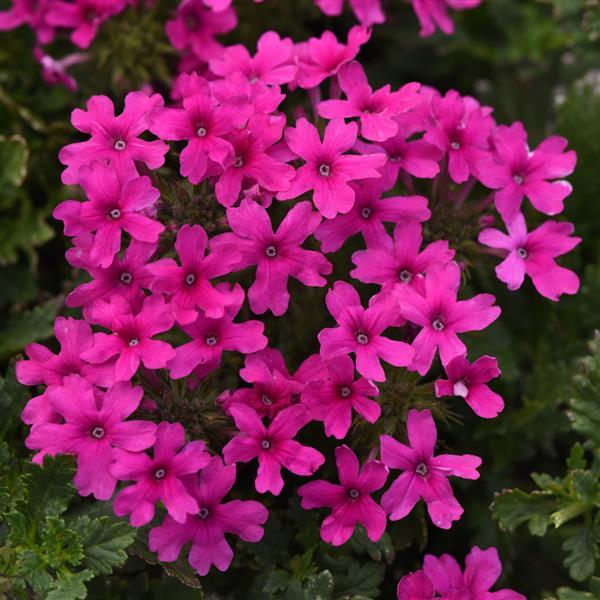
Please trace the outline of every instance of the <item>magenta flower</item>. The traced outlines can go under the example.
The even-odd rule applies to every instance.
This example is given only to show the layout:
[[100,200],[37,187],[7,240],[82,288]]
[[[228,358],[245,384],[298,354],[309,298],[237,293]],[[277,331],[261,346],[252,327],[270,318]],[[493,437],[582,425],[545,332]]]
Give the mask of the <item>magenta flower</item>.
[[431,36],[439,28],[444,34],[449,35],[454,33],[454,24],[447,12],[447,8],[449,7],[455,10],[462,10],[474,8],[480,4],[482,0],[412,0],[412,5],[421,26],[420,35],[423,37]]
[[381,462],[374,460],[368,461],[361,467],[355,453],[346,444],[335,448],[335,456],[340,486],[324,480],[312,481],[299,487],[298,493],[301,497],[301,507],[307,510],[314,508],[327,507],[331,508],[331,514],[324,519],[320,530],[322,539],[334,546],[340,546],[350,539],[358,523],[365,528],[368,538],[374,542],[378,541],[385,531],[387,519],[385,511],[371,498],[371,494],[383,487],[388,475],[388,470]]
[[92,277],[92,281],[79,285],[67,296],[66,305],[70,307],[84,306],[84,317],[88,315],[89,309],[97,299],[107,300],[116,295],[121,296],[135,306],[141,303],[144,297],[143,289],[149,289],[154,277],[149,267],[148,262],[155,252],[157,243],[148,243],[132,240],[122,257],[115,255],[110,266],[105,269],[91,265],[89,258],[89,252],[93,243],[93,236],[89,233],[88,236],[80,236],[74,240],[76,245],[67,252],[67,258],[73,266],[86,269]]
[[157,334],[168,330],[173,326],[174,318],[172,311],[166,305],[162,297],[152,296],[146,298],[138,312],[134,313],[131,306],[120,296],[113,296],[110,302],[100,300],[91,308],[90,315],[92,322],[109,329],[111,333],[95,333],[93,346],[81,354],[83,359],[95,364],[101,364],[113,357],[118,356],[115,367],[115,377],[117,381],[130,380],[138,369],[140,362],[148,369],[163,369],[171,359],[175,357],[175,350],[165,341],[152,339]]
[[90,364],[81,357],[82,353],[91,348],[93,341],[93,335],[90,325],[85,321],[72,318],[57,317],[54,323],[54,334],[60,345],[60,350],[57,355],[44,346],[36,343],[30,344],[24,349],[28,360],[19,360],[15,367],[17,379],[21,384],[31,386],[35,385],[58,386],[62,385],[65,378],[74,374],[79,375],[91,383],[104,387],[110,386],[114,381],[114,365],[102,365]]
[[8,31],[24,25],[28,25],[34,30],[38,43],[44,45],[49,43],[54,39],[55,33],[55,29],[48,21],[48,12],[51,4],[51,0],[37,0],[33,2],[30,0],[12,0],[12,6],[8,10],[0,11],[0,31]]
[[457,294],[460,283],[460,269],[454,261],[442,267],[438,266],[430,268],[425,278],[425,296],[410,286],[396,286],[394,293],[400,304],[402,316],[413,323],[423,327],[412,343],[415,352],[413,363],[408,367],[422,375],[426,374],[432,363],[436,350],[439,350],[441,360],[444,365],[448,364],[454,357],[466,354],[466,347],[457,334],[472,331],[480,331],[497,319],[501,312],[500,308],[493,305],[495,298],[492,294],[479,294],[467,300],[457,301]]
[[495,195],[495,205],[506,223],[511,222],[518,214],[524,197],[529,198],[535,209],[545,214],[552,215],[559,214],[563,209],[563,201],[572,191],[571,185],[562,179],[573,172],[576,162],[576,155],[573,150],[564,151],[568,143],[565,138],[554,136],[547,138],[531,153],[527,145],[527,134],[519,121],[510,126],[497,126],[493,137],[496,156],[482,160],[477,166],[477,176],[483,184],[490,188],[498,190]]
[[405,575],[399,582],[397,588],[397,600],[433,600],[435,596],[435,591],[430,580],[422,570]]
[[[349,5],[357,19],[363,25],[369,27],[375,24],[380,24],[385,22],[385,17],[381,8],[381,0],[348,0]],[[339,16],[342,12],[344,0],[315,0],[315,4],[320,8],[323,13],[329,16]]]
[[391,520],[399,520],[407,516],[421,498],[425,501],[431,521],[440,528],[449,529],[454,521],[458,520],[464,511],[454,496],[448,480],[449,475],[467,479],[479,479],[477,469],[481,464],[481,458],[470,454],[460,455],[443,454],[434,456],[437,434],[435,423],[429,410],[410,410],[408,414],[407,427],[409,447],[388,435],[380,436],[381,452],[381,460],[387,467],[404,471],[392,484],[382,497],[381,503]]
[[568,252],[580,243],[582,238],[571,236],[574,230],[572,223],[547,221],[531,232],[527,234],[526,223],[522,214],[518,213],[512,222],[507,225],[508,235],[496,229],[489,228],[482,231],[478,237],[479,242],[493,248],[499,248],[506,257],[496,268],[496,273],[499,279],[507,284],[510,290],[520,289],[526,274],[529,275],[537,291],[544,297],[557,302],[561,294],[575,294],[579,288],[579,278],[574,272],[557,264],[555,258]]
[[193,476],[186,478],[186,487],[200,508],[195,515],[189,515],[183,525],[166,516],[162,524],[152,529],[149,535],[149,546],[152,551],[158,552],[159,561],[170,562],[177,560],[183,546],[189,542],[192,543],[188,560],[201,576],[207,575],[212,564],[220,571],[226,571],[231,563],[233,556],[233,552],[225,537],[226,532],[236,535],[246,542],[257,542],[263,537],[264,531],[261,525],[265,523],[268,517],[268,511],[260,502],[236,500],[223,503],[221,501],[234,485],[236,477],[236,465],[224,466],[219,457],[213,457],[209,463],[201,472],[199,477]]
[[443,97],[436,93],[431,99],[431,114],[433,118],[423,139],[448,154],[448,169],[451,179],[456,183],[466,182],[471,174],[476,174],[476,165],[484,158],[489,147],[488,141],[494,124],[493,119],[471,99],[462,98],[455,90],[451,90]]
[[365,283],[372,283],[381,285],[383,291],[393,291],[397,285],[411,285],[421,292],[425,290],[425,276],[431,268],[448,264],[454,257],[454,251],[449,248],[447,240],[438,240],[428,245],[421,251],[422,239],[422,228],[420,224],[414,222],[410,223],[395,225],[393,242],[387,237],[381,241],[378,248],[355,252],[352,256],[352,261],[357,267],[350,272],[350,276]]
[[381,181],[373,179],[364,181],[359,184],[353,183],[352,186],[355,191],[355,202],[351,209],[348,213],[323,221],[315,232],[315,236],[321,243],[321,251],[328,253],[338,251],[349,237],[361,232],[367,247],[372,248],[378,247],[387,236],[384,222],[401,223],[416,223],[427,221],[431,216],[431,212],[427,207],[427,199],[422,196],[397,196],[382,198],[382,190]]
[[344,124],[343,119],[333,119],[327,125],[322,143],[317,128],[305,119],[298,119],[295,128],[288,128],[284,136],[290,150],[307,162],[298,169],[289,189],[279,192],[277,197],[282,200],[294,198],[314,189],[313,198],[315,206],[324,217],[333,218],[339,213],[349,213],[355,201],[355,191],[348,183],[353,180],[381,177],[376,168],[383,166],[386,159],[383,154],[357,155],[343,154],[353,147],[357,134],[357,123]]
[[375,401],[369,397],[379,396],[379,390],[372,382],[365,378],[354,379],[355,370],[353,362],[350,357],[344,355],[331,358],[326,364],[328,371],[328,379],[317,379],[309,382],[302,391],[301,402],[309,409],[312,419],[323,421],[326,435],[341,439],[345,437],[352,423],[352,413],[353,409],[370,423],[375,423],[381,414],[381,406]]
[[236,14],[232,7],[228,7],[224,10],[216,11],[206,8],[204,0],[182,0],[178,5],[175,18],[166,23],[166,32],[172,46],[178,51],[191,50],[196,59],[205,62],[219,55],[222,51],[222,45],[214,38],[218,34],[227,33],[237,27],[237,19]]
[[284,484],[281,474],[282,467],[297,475],[310,477],[324,462],[324,456],[315,449],[302,445],[293,439],[302,428],[311,420],[309,413],[303,405],[294,405],[280,411],[267,428],[257,414],[251,407],[236,402],[229,407],[229,411],[240,433],[231,439],[223,449],[223,456],[226,464],[237,462],[246,462],[257,458],[259,466],[255,483],[256,490],[260,493],[270,492],[274,495],[279,495]]
[[330,31],[324,31],[320,38],[310,38],[306,44],[297,44],[296,48],[299,55],[299,62],[298,83],[300,87],[306,89],[316,87],[324,80],[337,74],[340,68],[355,58],[359,51],[361,46],[370,39],[370,30],[363,26],[354,26],[349,31],[346,45],[338,42],[336,36]]
[[408,366],[413,358],[413,349],[406,343],[390,339],[382,335],[385,330],[396,322],[400,315],[400,308],[392,296],[380,294],[371,298],[367,310],[362,307],[359,295],[351,285],[342,281],[337,281],[327,294],[326,299],[327,308],[339,325],[334,328],[325,328],[319,333],[318,338],[321,345],[320,354],[325,359],[351,353],[355,354],[357,371],[364,377],[378,381],[385,381],[385,375],[379,359],[381,359],[395,366]]
[[65,223],[65,235],[76,235],[89,232],[95,232],[94,240],[89,254],[89,258],[93,266],[109,267],[113,261],[114,256],[121,248],[122,231],[126,232],[135,240],[152,243],[157,242],[164,228],[163,224],[143,214],[154,206],[160,195],[159,191],[152,186],[148,177],[138,177],[123,181],[116,170],[101,162],[95,161],[88,167],[82,166],[79,173],[80,183],[89,198],[87,202],[68,200],[58,205],[53,213],[54,218],[61,220]]
[[192,183],[197,184],[206,178],[209,160],[223,166],[228,158],[233,156],[233,147],[226,137],[234,128],[241,127],[246,123],[253,110],[246,97],[239,95],[229,97],[221,103],[215,99],[207,81],[192,73],[195,80],[193,92],[183,98],[183,109],[166,108],[156,115],[150,128],[153,133],[164,140],[188,140],[180,155],[180,169],[181,175],[188,178]]
[[331,274],[332,264],[319,252],[304,249],[300,246],[315,231],[321,220],[321,216],[312,210],[311,204],[305,201],[297,204],[288,212],[278,229],[274,233],[269,215],[265,208],[250,200],[244,200],[239,207],[227,209],[227,219],[233,233],[225,233],[212,238],[211,243],[214,248],[224,245],[235,249],[242,258],[235,269],[243,269],[256,264],[256,277],[248,292],[251,311],[257,314],[262,314],[269,310],[278,317],[286,312],[289,304],[288,279],[293,277],[305,285],[315,287],[322,287],[328,282],[321,276]]
[[[388,160],[382,169],[383,189],[387,190],[393,188],[399,177],[405,173],[420,178],[432,179],[440,172],[439,162],[444,154],[442,150],[422,138],[414,138],[415,134],[423,132],[425,128],[423,120],[415,110],[394,117],[398,133],[388,139],[375,145],[359,141],[355,145],[355,149],[363,153],[381,151],[385,153]],[[423,103],[428,105],[428,100]]]
[[244,300],[244,292],[238,284],[230,291],[226,283],[222,288],[217,287],[217,293],[227,292],[233,302],[225,307],[225,311],[222,317],[215,319],[199,314],[197,318],[192,324],[181,327],[193,340],[175,348],[175,355],[168,365],[172,379],[178,379],[188,375],[198,367],[196,373],[199,379],[219,367],[223,351],[237,351],[243,353],[255,352],[267,346],[268,340],[263,334],[264,326],[262,322],[254,320],[238,323],[232,322],[240,310]]
[[163,422],[156,428],[156,439],[153,446],[153,458],[142,452],[132,453],[125,450],[115,449],[113,456],[114,460],[110,470],[112,475],[121,481],[134,480],[136,483],[121,490],[114,499],[113,506],[115,514],[121,517],[129,514],[131,526],[139,527],[150,522],[154,518],[156,504],[161,501],[167,510],[169,516],[179,523],[184,523],[188,514],[196,514],[199,509],[197,502],[190,494],[182,481],[182,477],[196,473],[210,462],[210,456],[206,450],[204,442],[194,441],[186,443],[184,427],[180,424]]
[[218,400],[228,415],[230,406],[237,402],[250,406],[261,418],[266,416],[271,420],[284,408],[296,402],[305,385],[311,380],[327,377],[327,371],[319,355],[312,355],[302,363],[295,374],[291,375],[286,367],[281,351],[269,348],[265,349],[246,356],[244,366],[239,373],[240,377],[245,381],[252,384],[252,388],[240,388],[232,392],[225,392]]
[[106,96],[92,96],[87,102],[87,111],[76,109],[72,112],[71,122],[76,129],[91,136],[87,141],[70,144],[62,148],[59,154],[59,161],[67,167],[60,176],[64,184],[79,184],[79,170],[81,166],[88,165],[95,160],[103,161],[111,165],[125,179],[138,176],[134,161],[144,162],[149,169],[159,168],[164,162],[164,156],[169,146],[161,140],[149,141],[142,140],[138,136],[149,128],[152,113],[163,105],[163,98],[158,94],[149,96],[142,92],[130,92],[125,99],[125,108],[122,114],[115,117],[113,102]]
[[100,25],[111,17],[123,11],[127,4],[126,0],[114,0],[110,2],[103,0],[78,0],[73,3],[60,0],[52,0],[48,5],[47,21],[53,26],[72,30],[70,37],[71,42],[77,46],[84,49],[88,48],[98,33]]
[[260,36],[257,43],[257,52],[252,58],[245,46],[239,44],[225,48],[221,56],[213,58],[210,62],[210,70],[216,75],[224,78],[236,72],[240,72],[252,83],[259,81],[268,85],[281,85],[291,82],[295,78],[297,67],[293,60],[294,44],[290,38],[281,39],[275,31],[267,31]]
[[420,83],[410,83],[405,85],[396,92],[391,92],[389,84],[373,92],[370,86],[363,68],[357,61],[352,61],[339,70],[338,79],[341,90],[345,93],[347,100],[332,99],[323,101],[317,105],[319,115],[327,119],[340,118],[359,118],[361,126],[361,135],[368,140],[379,141],[384,141],[397,134],[398,128],[394,116],[407,111],[421,103],[422,99],[418,92]]
[[78,89],[76,80],[68,74],[67,69],[74,65],[86,62],[89,58],[88,54],[78,53],[69,54],[61,59],[55,59],[46,53],[39,47],[35,47],[33,53],[36,60],[42,66],[42,78],[47,85],[61,85],[73,92]]
[[197,308],[203,311],[205,316],[214,319],[222,318],[226,306],[234,301],[232,295],[216,289],[210,282],[211,279],[230,273],[234,265],[241,261],[241,255],[233,247],[221,246],[205,255],[208,245],[208,237],[201,225],[184,225],[178,230],[175,248],[180,259],[181,267],[172,259],[162,259],[150,266],[155,277],[151,285],[152,291],[169,295],[170,303],[178,323],[185,325],[193,322],[198,315]]
[[156,425],[150,421],[126,420],[139,406],[143,393],[141,387],[132,387],[126,382],[117,382],[105,393],[101,393],[78,375],[71,375],[65,381],[63,386],[50,388],[48,392],[52,408],[64,419],[64,423],[44,423],[32,428],[25,442],[28,448],[41,451],[34,457],[34,462],[41,462],[44,455],[73,454],[77,457],[77,473],[73,482],[81,496],[92,494],[99,500],[107,500],[113,495],[117,480],[110,472],[115,447],[135,452],[139,452],[153,445],[155,438]]
[[437,593],[443,598],[468,598],[472,600],[527,600],[524,596],[512,590],[506,589],[491,592],[490,589],[500,577],[502,566],[496,549],[492,547],[484,550],[474,546],[466,557],[464,574],[458,563],[452,556],[445,554],[438,558],[432,555],[426,555],[424,560],[423,573],[431,582]]
[[289,187],[290,182],[294,175],[293,167],[270,156],[267,152],[280,140],[285,122],[284,118],[256,114],[250,118],[246,129],[233,129],[228,138],[233,148],[233,155],[226,164],[223,172],[219,177],[215,187],[215,191],[218,201],[225,206],[231,206],[237,202],[242,188],[251,183],[257,183],[262,187],[270,191],[285,190]]
[[496,358],[488,356],[482,356],[471,364],[464,356],[457,356],[444,367],[448,380],[438,379],[435,383],[435,392],[437,397],[450,396],[461,396],[477,415],[484,418],[494,418],[504,409],[504,402],[501,396],[491,390],[487,384],[491,380],[501,375]]

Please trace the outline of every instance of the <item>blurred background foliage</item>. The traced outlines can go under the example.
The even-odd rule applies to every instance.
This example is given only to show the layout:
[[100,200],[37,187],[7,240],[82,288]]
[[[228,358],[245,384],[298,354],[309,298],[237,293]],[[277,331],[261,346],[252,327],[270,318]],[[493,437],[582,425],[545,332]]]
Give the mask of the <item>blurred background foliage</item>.
[[[485,0],[478,9],[454,14],[457,34],[420,39],[415,14],[400,0],[387,1],[387,24],[377,27],[360,56],[374,85],[401,84],[414,80],[445,90],[454,88],[493,107],[497,122],[524,121],[532,148],[550,133],[565,135],[578,154],[577,171],[569,178],[574,188],[563,217],[573,222],[584,242],[565,260],[582,278],[581,292],[556,304],[539,297],[529,283],[513,294],[494,278],[495,259],[470,260],[469,287],[494,293],[503,309],[502,318],[484,333],[468,340],[472,357],[484,354],[497,356],[504,376],[494,384],[508,405],[501,417],[489,422],[477,418],[457,402],[437,403],[429,386],[406,377],[390,381],[383,398],[400,415],[410,406],[427,405],[439,411],[441,444],[483,456],[482,478],[475,484],[455,485],[466,514],[449,532],[433,531],[420,511],[391,527],[381,543],[371,544],[360,531],[342,550],[327,549],[318,539],[317,513],[301,511],[293,498],[267,499],[272,515],[264,542],[254,545],[238,544],[233,570],[226,575],[212,574],[202,582],[208,598],[305,599],[394,597],[394,583],[407,571],[420,567],[423,553],[448,552],[461,559],[473,544],[498,546],[505,565],[502,583],[533,598],[600,599],[600,500],[600,341],[587,345],[600,325],[600,198],[598,180],[600,153],[600,2],[596,0]],[[26,433],[17,417],[28,395],[13,383],[10,361],[29,342],[50,340],[54,316],[64,312],[63,299],[78,278],[63,258],[68,243],[50,216],[54,206],[75,192],[60,184],[59,148],[77,137],[69,122],[70,112],[92,94],[106,93],[119,105],[127,92],[147,83],[166,96],[177,59],[165,37],[163,23],[176,5],[175,0],[156,0],[152,9],[130,9],[105,24],[90,51],[91,61],[71,69],[81,87],[77,93],[44,85],[32,53],[34,34],[25,28],[2,34],[0,46],[0,360],[7,375],[0,383],[1,436],[0,461],[3,483],[0,492],[0,598],[84,598],[86,581],[90,598],[201,598],[203,593],[183,560],[169,567],[167,578],[143,545],[143,531],[137,538],[104,509],[74,496],[70,487],[59,493],[29,465],[22,441]],[[254,46],[260,33],[271,28],[298,41],[332,28],[342,39],[354,20],[349,13],[333,20],[322,15],[310,0],[253,2],[237,0],[239,27],[223,41]],[[286,353],[294,336],[311,337],[322,324],[307,317],[307,308],[323,294],[305,287],[282,324],[267,323],[272,340]],[[84,518],[115,527],[116,544],[108,543],[106,564],[93,563],[81,526]],[[28,491],[33,484],[61,497],[29,523],[29,534],[19,543],[18,514],[26,513]],[[50,47],[54,57],[70,52],[69,43],[59,40]],[[64,552],[46,546],[52,536],[64,541]],[[59,479],[71,468],[63,463],[52,466]],[[251,488],[251,468],[242,472],[242,485]],[[351,441],[360,449],[362,431],[355,429]],[[35,563],[39,579],[26,579]],[[297,322],[307,322],[306,329],[298,333]],[[287,356],[295,368],[301,357]],[[196,399],[195,409],[203,409],[205,401]],[[208,403],[214,393],[203,388]]]

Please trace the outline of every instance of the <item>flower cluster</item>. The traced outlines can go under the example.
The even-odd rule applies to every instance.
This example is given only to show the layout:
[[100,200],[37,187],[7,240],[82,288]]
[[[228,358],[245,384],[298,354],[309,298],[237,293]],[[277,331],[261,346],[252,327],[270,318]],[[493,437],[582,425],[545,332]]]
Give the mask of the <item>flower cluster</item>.
[[[466,266],[457,253],[459,242],[477,238],[505,259],[497,268],[498,277],[516,290],[528,273],[539,293],[553,300],[578,288],[577,277],[554,260],[578,244],[570,224],[547,220],[528,234],[524,215],[557,215],[572,188],[561,179],[574,169],[575,156],[563,138],[550,137],[530,152],[522,125],[496,125],[491,109],[453,91],[443,94],[415,83],[373,90],[356,55],[370,32],[356,25],[341,44],[330,31],[299,45],[270,31],[261,36],[256,55],[236,45],[209,59],[209,73],[181,74],[174,83],[171,106],[158,94],[131,92],[118,116],[109,97],[95,96],[72,114],[72,124],[86,139],[62,148],[63,183],[80,186],[85,198],[63,201],[53,212],[73,241],[66,260],[90,276],[67,296],[67,306],[82,307],[83,320],[59,317],[54,328],[61,346],[58,354],[34,343],[16,369],[20,383],[46,387],[26,405],[22,419],[32,427],[26,444],[41,457],[66,453],[77,457],[77,491],[101,499],[113,498],[114,511],[138,526],[152,522],[158,502],[168,514],[151,528],[149,544],[163,562],[176,560],[183,546],[191,542],[189,561],[201,573],[228,568],[233,555],[225,534],[251,542],[260,540],[268,510],[257,500],[222,501],[235,484],[237,470],[249,468],[259,494],[279,495],[291,476],[312,477],[328,458],[310,444],[304,430],[310,422],[322,422],[325,435],[348,442],[335,449],[339,483],[316,478],[297,489],[303,509],[329,508],[320,530],[325,543],[343,545],[360,523],[374,542],[382,536],[388,520],[404,519],[422,499],[434,525],[447,530],[463,513],[448,478],[478,479],[481,459],[473,454],[436,454],[437,428],[430,409],[408,410],[406,428],[381,436],[374,448],[350,449],[352,419],[366,427],[384,417],[377,397],[397,368],[436,378],[437,396],[461,397],[480,418],[495,418],[504,402],[487,384],[501,373],[494,357],[468,358],[468,333],[484,330],[501,315],[493,295],[464,293],[460,281]],[[159,402],[181,378],[188,390],[217,379],[226,352],[241,354],[239,376],[247,385],[220,391],[213,408],[230,424],[225,445],[193,435],[185,422],[167,422]],[[323,288],[324,306],[314,301],[311,309],[330,320],[312,341],[299,368],[291,373],[281,349],[270,347],[264,326],[288,317],[302,287]],[[429,582],[440,595],[453,588],[483,590],[470,571],[458,576],[452,565],[452,583]],[[469,222],[456,238],[440,239],[438,215]],[[298,107],[295,120],[288,90],[306,89],[313,115]],[[509,234],[491,227],[499,214]],[[352,246],[351,266],[339,249]],[[330,97],[321,100],[322,83],[329,83]]]
[[[269,71],[274,67],[287,63],[293,58],[297,63],[293,44],[276,45],[266,39],[259,45],[257,53],[253,58],[243,46],[230,47],[223,58],[224,47],[216,38],[237,28],[238,20],[232,0],[180,0],[173,16],[165,24],[166,34],[173,47],[181,53],[180,70],[184,72],[203,71],[210,63],[210,70],[215,74],[224,75],[238,69],[242,63],[245,74]],[[153,6],[153,0],[85,0],[12,0],[11,8],[0,12],[0,32],[27,25],[34,31],[38,45],[33,50],[36,61],[40,64],[44,81],[49,85],[62,85],[72,91],[77,90],[77,81],[66,71],[72,66],[88,60],[87,53],[75,52],[58,59],[54,58],[42,48],[53,42],[58,32],[68,32],[69,41],[77,48],[86,50],[90,47],[103,23],[133,5]],[[409,0],[420,24],[420,36],[429,37],[438,29],[448,35],[454,33],[454,25],[448,13],[448,7],[457,10],[471,9],[480,4],[481,0]],[[357,19],[363,26],[368,27],[386,22],[380,0],[349,0],[349,5]],[[315,4],[326,16],[339,16],[342,12],[345,0],[314,0]],[[294,68],[288,63],[264,81],[269,84],[289,83],[292,79]],[[220,71],[216,64],[222,64]]]
[[505,600],[525,600],[525,596],[509,589],[490,591],[500,576],[501,572],[501,563],[496,549],[492,547],[484,550],[474,546],[466,557],[464,572],[453,557],[447,554],[437,557],[430,555],[426,555],[424,560],[423,569],[411,573],[403,577],[398,584],[397,591],[398,600],[425,600],[457,598],[469,598],[473,600],[490,600],[495,598]]

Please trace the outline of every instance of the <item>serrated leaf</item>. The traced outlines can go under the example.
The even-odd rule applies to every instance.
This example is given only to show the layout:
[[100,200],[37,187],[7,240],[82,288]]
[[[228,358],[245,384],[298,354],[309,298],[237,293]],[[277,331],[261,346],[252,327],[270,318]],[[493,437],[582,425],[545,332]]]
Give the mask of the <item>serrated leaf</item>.
[[79,535],[73,530],[68,528],[63,519],[56,517],[47,517],[45,527],[41,534],[41,547],[44,553],[45,560],[49,566],[56,570],[60,570],[66,565],[70,565],[75,566],[79,565],[83,557],[83,550]]
[[270,572],[267,576],[265,584],[263,587],[263,591],[269,594],[274,594],[287,588],[291,581],[291,575],[286,571],[282,569],[277,569]]
[[308,599],[321,600],[330,600],[334,585],[334,580],[332,574],[327,570],[325,570],[308,578],[308,580],[305,586],[305,591]]
[[578,441],[571,449],[570,454],[567,460],[567,467],[571,470],[581,469],[582,470],[586,468],[585,451],[582,445]]
[[577,581],[583,581],[588,578],[594,573],[595,563],[598,551],[593,530],[589,527],[583,526],[577,530],[577,532],[564,542],[563,548],[568,554],[564,561],[565,568],[568,568],[571,578]]
[[389,564],[394,561],[395,551],[390,535],[386,533],[376,542],[372,542],[368,537],[363,527],[358,526],[348,543],[354,552],[359,553],[367,553],[371,559],[378,562],[383,560]]
[[27,550],[20,553],[19,560],[16,571],[17,574],[25,578],[27,582],[37,594],[42,595],[48,590],[53,581],[52,575],[47,571],[46,566],[42,561],[40,556],[36,553],[32,551]]
[[50,588],[45,600],[84,600],[87,596],[87,590],[85,583],[93,578],[94,574],[89,570],[84,570],[76,573],[69,573],[62,576],[53,583]]
[[122,565],[127,559],[126,549],[133,543],[136,535],[136,530],[123,521],[114,521],[107,517],[91,518],[85,514],[72,522],[71,527],[79,535],[83,553],[83,564],[96,574],[112,574],[113,568]]
[[504,491],[496,495],[492,506],[493,516],[499,523],[501,529],[513,532],[520,524],[527,523],[531,535],[541,536],[545,535],[550,519],[550,515],[556,510],[556,502],[552,494],[545,492],[534,492],[530,494],[518,489]]
[[555,528],[559,528],[565,523],[582,514],[583,508],[580,504],[576,503],[571,503],[566,506],[555,512],[550,515],[550,519],[552,522]]

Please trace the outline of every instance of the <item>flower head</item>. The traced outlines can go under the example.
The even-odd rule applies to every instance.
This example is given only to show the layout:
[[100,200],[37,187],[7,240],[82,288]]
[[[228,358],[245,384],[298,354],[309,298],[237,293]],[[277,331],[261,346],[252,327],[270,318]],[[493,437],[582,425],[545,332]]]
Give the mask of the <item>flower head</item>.
[[381,460],[389,468],[404,471],[383,495],[381,503],[389,515],[390,520],[399,520],[409,514],[421,497],[425,501],[432,522],[440,528],[449,529],[454,521],[458,520],[464,511],[454,496],[448,480],[449,475],[469,479],[480,478],[477,469],[481,463],[481,458],[470,454],[460,455],[443,454],[434,456],[437,434],[435,423],[429,410],[412,410],[408,412],[407,430],[410,447],[387,435],[381,435]]
[[326,517],[321,526],[321,538],[336,547],[344,544],[352,535],[357,524],[361,525],[365,528],[368,538],[374,542],[378,541],[384,533],[387,521],[385,511],[371,498],[372,494],[384,486],[389,471],[381,462],[373,460],[366,462],[361,468],[356,453],[343,444],[335,449],[335,457],[340,484],[336,485],[323,480],[312,481],[300,487],[297,492],[302,497],[301,506],[305,509],[327,507],[331,508],[331,514]]

